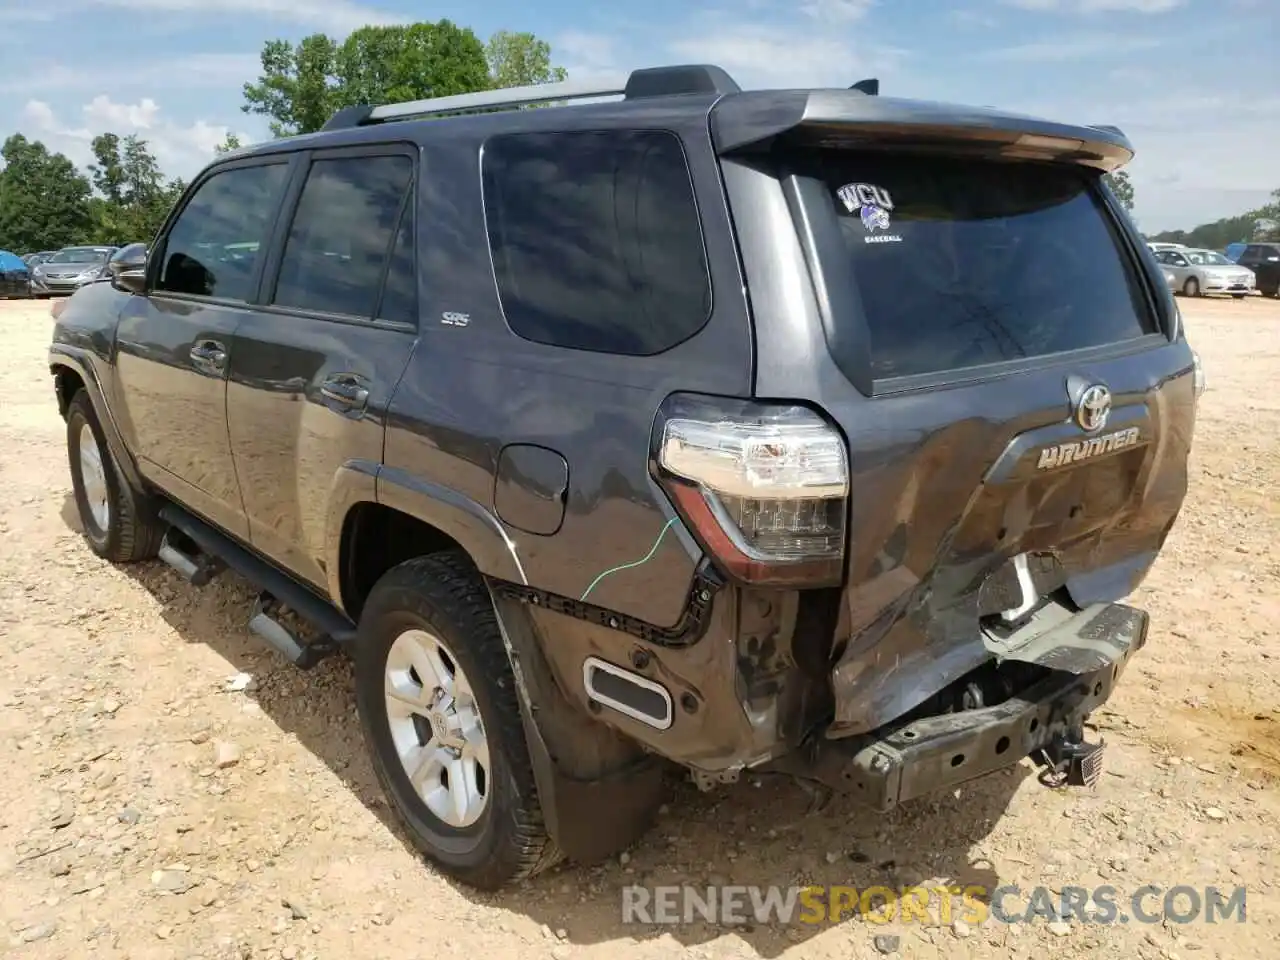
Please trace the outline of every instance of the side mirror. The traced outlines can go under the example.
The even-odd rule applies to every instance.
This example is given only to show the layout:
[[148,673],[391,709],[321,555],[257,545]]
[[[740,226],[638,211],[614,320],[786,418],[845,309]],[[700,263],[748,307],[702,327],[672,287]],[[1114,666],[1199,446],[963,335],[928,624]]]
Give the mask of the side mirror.
[[124,248],[107,263],[112,285],[128,293],[144,293],[146,286],[147,248],[145,244],[137,243]]

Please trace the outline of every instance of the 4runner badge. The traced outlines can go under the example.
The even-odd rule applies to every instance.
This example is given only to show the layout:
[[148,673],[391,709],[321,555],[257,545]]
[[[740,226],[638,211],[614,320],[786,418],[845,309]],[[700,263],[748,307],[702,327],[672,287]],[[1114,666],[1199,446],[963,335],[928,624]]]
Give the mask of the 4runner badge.
[[1037,469],[1041,470],[1050,469],[1084,461],[1099,456],[1119,451],[1134,446],[1139,442],[1141,434],[1140,428],[1135,426],[1086,440],[1066,442],[1042,449],[1037,464]]
[[868,235],[863,238],[865,243],[875,243],[901,242],[902,237],[885,233],[878,235],[874,231],[888,231],[890,227],[890,213],[894,207],[890,194],[883,187],[864,183],[846,184],[837,191],[837,195],[849,213],[857,213]]

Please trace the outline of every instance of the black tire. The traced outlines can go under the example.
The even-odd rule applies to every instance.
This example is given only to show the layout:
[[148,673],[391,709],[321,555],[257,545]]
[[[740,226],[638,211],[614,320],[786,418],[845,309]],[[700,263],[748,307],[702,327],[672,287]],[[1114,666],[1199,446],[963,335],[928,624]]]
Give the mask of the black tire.
[[1237,300],[1244,300],[1246,296],[1245,294],[1232,294],[1233,298]]
[[[74,496],[85,540],[96,555],[113,562],[133,562],[151,559],[157,555],[165,530],[154,514],[153,507],[145,493],[132,488],[122,476],[112,456],[92,403],[86,391],[82,387],[69,402],[66,420],[68,457]],[[82,438],[86,424],[94,438],[105,476],[107,515],[105,529],[96,521],[88,503],[80,455]]]
[[[474,888],[492,891],[533,875],[556,863],[562,856],[547,835],[524,733],[515,682],[490,597],[467,555],[457,550],[408,560],[385,574],[372,590],[360,617],[355,663],[357,705],[376,776],[414,847],[447,875]],[[386,663],[395,640],[408,630],[425,630],[443,640],[457,665],[470,682],[488,745],[490,764],[485,807],[477,821],[466,827],[454,827],[432,813],[413,786],[395,749],[384,693]]]
[[1194,277],[1188,277],[1183,286],[1183,292],[1185,296],[1192,297],[1197,297],[1201,295],[1201,290],[1198,280]]

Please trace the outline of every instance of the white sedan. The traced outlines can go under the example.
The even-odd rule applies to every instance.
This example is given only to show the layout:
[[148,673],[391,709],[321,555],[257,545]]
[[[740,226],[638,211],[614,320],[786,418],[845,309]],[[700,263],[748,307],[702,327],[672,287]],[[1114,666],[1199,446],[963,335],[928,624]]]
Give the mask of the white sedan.
[[1193,297],[1211,293],[1228,294],[1241,300],[1254,291],[1256,279],[1253,271],[1232,262],[1221,253],[1205,249],[1160,250],[1154,255],[1174,292]]

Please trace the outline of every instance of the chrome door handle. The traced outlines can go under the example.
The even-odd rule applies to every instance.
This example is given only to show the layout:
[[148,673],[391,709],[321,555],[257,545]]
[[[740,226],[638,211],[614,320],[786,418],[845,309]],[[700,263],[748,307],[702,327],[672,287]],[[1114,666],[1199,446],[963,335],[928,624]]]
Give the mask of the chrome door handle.
[[324,380],[321,389],[321,394],[327,399],[348,407],[363,407],[368,400],[369,390],[361,384],[358,378],[350,375],[337,375]]
[[224,345],[216,341],[210,340],[201,340],[192,346],[189,352],[190,359],[199,366],[209,369],[221,371],[226,365],[227,355]]

